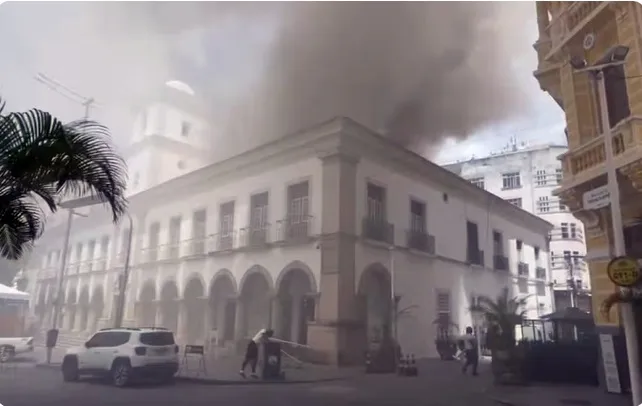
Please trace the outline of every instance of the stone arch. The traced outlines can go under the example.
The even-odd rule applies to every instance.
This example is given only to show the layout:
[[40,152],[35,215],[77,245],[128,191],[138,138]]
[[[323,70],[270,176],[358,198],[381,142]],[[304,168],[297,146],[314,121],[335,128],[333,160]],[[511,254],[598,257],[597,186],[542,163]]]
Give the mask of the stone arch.
[[[60,323],[68,330],[73,330],[76,322],[77,304],[77,295],[75,287],[70,287],[67,293],[65,303],[66,310],[66,314],[63,319],[65,323]],[[55,294],[51,296],[55,296]]]
[[279,274],[276,283],[276,299],[274,303],[272,326],[277,337],[302,344],[307,344],[307,327],[309,322],[314,320],[316,286],[315,279],[309,267],[300,261],[294,261],[286,266]]
[[237,288],[236,281],[232,273],[227,269],[221,269],[213,277],[208,290],[209,296],[208,302],[209,310],[209,328],[216,331],[217,345],[223,345],[226,341],[234,340],[234,332],[235,328],[237,304],[235,299],[237,295]]
[[254,265],[248,269],[243,275],[240,281],[239,286],[239,293],[242,293],[249,278],[252,278],[255,274],[260,274],[268,284],[268,288],[272,293],[274,289],[274,284],[271,276],[268,270],[262,266],[258,265]]
[[254,334],[260,329],[270,327],[271,323],[271,303],[273,295],[273,284],[272,279],[268,271],[263,267],[255,265],[249,269],[243,276],[240,286],[239,297],[239,308],[236,310],[240,312],[238,319],[241,323],[237,328],[238,338],[247,337]]
[[157,309],[155,301],[157,295],[156,290],[156,286],[153,280],[146,280],[139,291],[139,293],[136,312],[138,324],[142,326],[154,326],[156,323],[156,317]]
[[304,272],[307,276],[310,283],[311,291],[315,293],[318,292],[318,288],[316,278],[309,266],[301,261],[296,260],[291,262],[283,268],[277,277],[275,283],[275,287],[278,291],[280,285],[282,284],[282,280],[287,276],[289,272],[295,270]]
[[361,320],[365,327],[365,331],[366,346],[370,343],[379,341],[385,337],[392,335],[394,327],[392,324],[392,313],[393,309],[391,289],[391,277],[390,273],[386,267],[380,263],[374,263],[367,266],[362,273],[359,280],[357,295],[359,306]]
[[179,292],[175,280],[170,279],[165,281],[161,288],[159,305],[160,315],[160,325],[176,333],[178,329],[179,301]]
[[84,332],[87,328],[89,313],[89,289],[86,285],[82,287],[81,292],[79,296],[78,303],[79,311],[80,311],[79,315],[80,317],[77,324],[77,329]]
[[187,343],[192,344],[205,344],[204,339],[205,306],[207,302],[205,295],[205,284],[200,274],[193,274],[188,280],[184,288],[183,298],[183,303],[185,310],[185,331]]
[[104,307],[104,294],[103,287],[100,285],[95,287],[91,296],[90,311],[90,320],[89,325],[90,331],[96,331],[98,328],[99,319],[103,317]]

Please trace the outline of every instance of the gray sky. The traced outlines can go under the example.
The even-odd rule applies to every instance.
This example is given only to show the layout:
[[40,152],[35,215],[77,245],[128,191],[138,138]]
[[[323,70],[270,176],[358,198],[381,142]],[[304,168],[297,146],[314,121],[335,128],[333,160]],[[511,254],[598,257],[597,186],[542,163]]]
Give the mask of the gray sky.
[[[225,134],[231,121],[239,122],[236,112],[251,98],[265,106],[265,96],[274,94],[273,83],[308,67],[305,63],[314,63],[322,56],[336,56],[333,38],[306,46],[324,30],[324,17],[330,22],[337,20],[330,10],[320,10],[317,24],[296,24],[318,11],[302,5],[295,13],[286,5],[222,3],[164,3],[116,3],[78,2],[70,3],[11,2],[0,5],[0,36],[4,53],[0,61],[0,96],[7,101],[9,110],[23,110],[36,106],[69,121],[83,115],[83,107],[32,79],[37,72],[41,72],[83,95],[96,98],[99,104],[91,116],[109,125],[119,143],[125,143],[130,135],[130,120],[139,105],[153,89],[168,80],[181,79],[196,89],[206,89],[209,102],[213,104],[213,123]],[[439,148],[436,160],[443,162],[484,155],[505,145],[513,135],[521,141],[564,142],[562,111],[539,87],[531,72],[536,68],[536,55],[531,46],[537,37],[534,3],[503,3],[487,15],[468,13],[477,30],[469,33],[477,42],[466,63],[467,75],[450,78],[447,88],[455,89],[471,80],[478,94],[436,96],[447,107],[461,104],[468,115],[440,122],[439,130],[462,131],[473,121],[476,129],[465,141],[448,141]],[[412,86],[405,73],[383,66],[376,73],[390,82],[385,89],[363,86],[377,94],[394,94],[397,101],[409,96],[394,86],[406,89]],[[448,44],[450,21],[445,12],[435,17],[427,13],[425,25],[433,28],[422,46],[432,48],[432,43]],[[427,63],[445,50],[437,47],[417,58],[417,52],[398,52],[399,45],[391,39],[382,52],[395,51],[394,57],[417,64],[416,74],[426,62],[426,69],[437,69]],[[290,90],[276,96],[279,109],[263,111],[272,118],[297,107],[297,97],[317,94],[324,89],[317,84],[298,95]],[[515,91],[515,99],[473,98],[504,74],[497,67],[506,68],[506,81]],[[349,76],[335,78],[353,67],[357,73],[363,69],[346,44],[345,64],[323,72],[338,84],[354,82]],[[379,126],[376,121],[368,122],[368,114],[385,116],[390,108],[389,103],[366,105],[365,125]],[[318,55],[288,63],[283,50],[302,52],[309,48]],[[377,11],[368,10],[370,25],[361,23],[361,34],[373,37]],[[524,108],[501,114],[503,104],[517,99]],[[350,105],[338,105],[350,115],[359,115],[363,103],[355,97],[358,108],[352,111]],[[420,104],[419,113],[439,117],[445,114]],[[483,56],[492,54],[508,60],[504,67],[498,62]],[[333,92],[318,101],[335,106]],[[433,39],[440,19],[445,21],[439,32],[444,36]],[[452,15],[465,22],[466,13],[460,10]],[[405,23],[410,28],[421,26],[421,19]],[[452,47],[468,46],[463,36]],[[378,49],[367,44],[363,46],[376,56]],[[231,142],[239,137],[224,137],[217,142]],[[486,103],[497,108],[477,112]],[[399,18],[412,19],[412,12],[399,14]],[[262,129],[266,122],[263,116],[256,124]],[[275,126],[275,131],[283,132],[288,126]],[[302,88],[293,78],[292,89]],[[325,114],[336,113],[331,109],[319,109]],[[297,32],[283,40],[282,33]],[[287,15],[286,30],[280,31]],[[427,86],[435,95],[434,83]],[[351,21],[339,21],[349,27]],[[342,46],[341,36],[335,36]]]

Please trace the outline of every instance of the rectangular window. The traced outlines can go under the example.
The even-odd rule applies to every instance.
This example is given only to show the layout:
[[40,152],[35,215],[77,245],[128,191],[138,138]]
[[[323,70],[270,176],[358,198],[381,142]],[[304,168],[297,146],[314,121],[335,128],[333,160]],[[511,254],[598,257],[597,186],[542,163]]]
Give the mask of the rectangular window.
[[367,215],[369,219],[382,222],[386,220],[385,199],[385,192],[386,192],[384,188],[370,183],[368,183],[367,188]]
[[288,187],[288,198],[289,202],[288,211],[288,222],[291,224],[307,223],[309,212],[309,186],[308,182],[304,182],[295,184]]
[[561,236],[563,239],[567,239],[570,237],[569,230],[569,224],[567,223],[561,223]]
[[498,255],[502,256],[504,252],[503,251],[503,237],[501,232],[494,230],[493,233],[493,241],[494,255]]
[[547,181],[546,176],[546,171],[544,170],[537,170],[535,175],[536,185],[541,186],[542,186],[546,185]]
[[149,252],[149,261],[155,261],[158,257],[158,248],[160,237],[160,222],[155,222],[150,225],[149,230],[149,238],[148,242]]
[[546,296],[546,283],[544,282],[539,281],[537,282],[536,283],[536,290],[537,296],[544,297],[542,296]]
[[540,248],[536,246],[534,246],[534,257],[537,264],[539,263],[540,259]]
[[573,263],[575,266],[579,266],[580,264],[580,256],[578,251],[573,251],[572,254]]
[[203,254],[205,251],[205,241],[207,237],[207,212],[204,208],[193,212],[192,217],[192,254],[194,255]]
[[537,204],[537,208],[539,213],[546,213],[550,212],[550,202],[548,196],[540,196],[538,199]]
[[511,173],[506,173],[502,174],[502,181],[503,189],[513,189],[520,188],[521,186],[521,177],[519,172],[509,172]]
[[220,208],[220,233],[222,237],[229,237],[233,234],[234,224],[235,202],[229,202],[221,205]]
[[177,258],[179,254],[179,249],[181,238],[181,228],[182,220],[181,216],[175,216],[170,219],[169,230],[169,245],[168,258]]
[[440,330],[440,334],[446,333],[450,330],[451,316],[450,292],[444,291],[437,291],[437,301],[436,305],[437,311],[437,319],[438,327]]
[[473,178],[469,179],[468,178],[469,182],[482,189],[485,189],[485,181],[484,177],[477,177]]
[[75,261],[77,262],[81,262],[82,260],[83,248],[83,244],[84,243],[80,242],[76,244],[75,255]]
[[536,278],[539,279],[546,279],[546,269],[539,267],[537,268],[536,269]]
[[100,249],[100,257],[101,259],[105,259],[109,256],[108,252],[110,240],[110,236],[106,235],[101,238]]
[[425,216],[425,204],[411,199],[410,206],[410,210],[411,214],[410,225],[411,231],[418,233],[422,233],[425,232],[425,225],[426,221]]
[[557,168],[556,171],[556,180],[557,184],[561,184],[563,179],[563,172],[562,168]]
[[522,208],[522,198],[515,198],[511,199],[507,199],[508,202],[520,208]]
[[250,230],[263,230],[267,227],[268,223],[268,203],[269,196],[267,192],[262,193],[251,196],[250,203],[251,207],[251,211]]
[[523,252],[523,242],[520,240],[516,240],[516,245],[517,257],[519,262],[523,262],[524,257]]
[[576,223],[570,223],[569,231],[570,237],[574,239],[577,238],[577,227]]

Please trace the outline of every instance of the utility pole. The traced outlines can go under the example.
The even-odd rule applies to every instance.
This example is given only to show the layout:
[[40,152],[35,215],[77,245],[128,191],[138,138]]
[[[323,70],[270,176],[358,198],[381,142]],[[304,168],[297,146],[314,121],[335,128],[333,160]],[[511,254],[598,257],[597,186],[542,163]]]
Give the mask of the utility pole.
[[84,118],[88,119],[92,108],[99,106],[93,97],[86,97],[55,80],[41,73],[37,73],[34,78],[37,81],[43,84],[62,96],[84,107]]

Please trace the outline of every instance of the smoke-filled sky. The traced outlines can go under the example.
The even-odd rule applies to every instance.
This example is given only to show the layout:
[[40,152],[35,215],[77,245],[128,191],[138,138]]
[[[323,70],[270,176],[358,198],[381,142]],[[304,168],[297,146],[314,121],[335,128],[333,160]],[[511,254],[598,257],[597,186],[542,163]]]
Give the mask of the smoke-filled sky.
[[82,116],[83,107],[32,79],[39,71],[81,94],[99,101],[91,116],[109,125],[120,144],[131,136],[131,118],[142,100],[169,79],[186,81],[208,105],[213,128],[211,138],[217,156],[234,152],[339,115],[349,116],[415,150],[442,161],[478,155],[503,146],[511,135],[526,139],[563,141],[563,118],[560,110],[539,88],[532,74],[537,60],[531,45],[537,38],[534,3],[401,3],[312,3],[135,3],[131,2],[11,3],[0,4],[0,36],[4,55],[0,59],[0,94],[14,111],[38,106],[68,120]]

